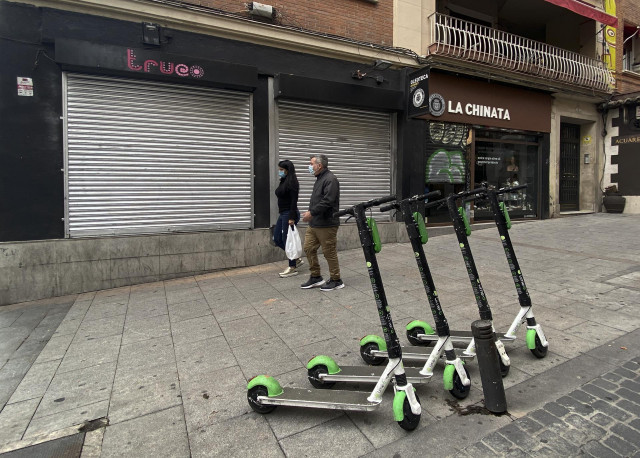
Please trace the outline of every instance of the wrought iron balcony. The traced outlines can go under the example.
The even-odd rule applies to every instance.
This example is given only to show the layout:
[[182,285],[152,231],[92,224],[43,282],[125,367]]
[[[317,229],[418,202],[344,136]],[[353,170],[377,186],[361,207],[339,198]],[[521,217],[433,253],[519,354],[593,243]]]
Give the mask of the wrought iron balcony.
[[429,54],[449,56],[460,59],[484,63],[496,68],[533,75],[602,91],[610,91],[616,83],[612,74],[601,61],[530,39],[438,13],[429,16],[431,35]]

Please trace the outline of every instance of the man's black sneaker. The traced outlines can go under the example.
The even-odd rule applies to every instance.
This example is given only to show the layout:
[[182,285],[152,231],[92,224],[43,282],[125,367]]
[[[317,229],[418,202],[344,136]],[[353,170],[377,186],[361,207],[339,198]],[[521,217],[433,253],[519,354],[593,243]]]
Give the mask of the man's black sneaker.
[[319,286],[323,285],[326,281],[320,276],[311,276],[308,281],[302,284],[301,283],[301,288],[304,289],[308,289]]
[[335,280],[331,279],[330,281],[323,285],[320,289],[323,291],[329,291],[344,288],[344,284],[341,279]]

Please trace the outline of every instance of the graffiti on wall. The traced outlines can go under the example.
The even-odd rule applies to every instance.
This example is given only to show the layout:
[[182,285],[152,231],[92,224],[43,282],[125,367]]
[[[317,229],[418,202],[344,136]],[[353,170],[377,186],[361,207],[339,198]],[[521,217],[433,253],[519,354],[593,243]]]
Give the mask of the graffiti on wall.
[[427,161],[426,174],[426,181],[429,183],[465,183],[465,164],[463,152],[458,150],[449,151],[441,147],[431,154]]

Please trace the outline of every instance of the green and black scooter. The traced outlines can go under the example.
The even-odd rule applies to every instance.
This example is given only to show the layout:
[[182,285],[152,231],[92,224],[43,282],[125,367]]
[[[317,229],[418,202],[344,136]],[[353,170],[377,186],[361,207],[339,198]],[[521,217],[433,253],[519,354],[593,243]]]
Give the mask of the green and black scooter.
[[[449,215],[452,220],[459,245],[479,311],[480,319],[492,321],[492,312],[482,286],[469,244],[468,237],[472,232],[463,207],[458,207],[456,202],[472,196],[476,198],[486,192],[486,188],[479,188],[474,190],[453,194],[432,204],[437,205],[446,203]],[[431,327],[427,328],[417,324],[411,329],[407,329],[407,337],[412,344],[417,345],[429,344],[438,340],[438,336]],[[466,331],[451,331],[451,341],[469,344],[462,354],[467,357],[475,357],[476,352],[474,339],[470,330]],[[496,345],[499,356],[501,374],[504,378],[509,372],[510,361],[499,335],[494,332]]]
[[509,341],[516,340],[519,327],[526,320],[527,325],[526,340],[527,346],[533,355],[539,358],[544,358],[547,353],[549,344],[540,325],[536,321],[533,311],[533,307],[509,234],[511,223],[508,211],[504,203],[499,201],[498,196],[526,188],[526,184],[518,186],[498,189],[486,189],[485,195],[489,203],[497,227],[517,293],[520,306],[520,310],[513,321],[507,332],[500,336],[502,340]]
[[[361,203],[336,213],[335,216],[351,215],[355,218],[364,254],[366,264],[389,357],[388,363],[379,377],[372,392],[329,390],[316,390],[289,388],[283,389],[276,379],[265,375],[256,376],[249,381],[247,388],[247,397],[250,407],[256,412],[265,414],[271,412],[278,405],[353,411],[370,411],[376,409],[382,401],[382,395],[394,378],[394,391],[393,410],[395,419],[404,430],[413,430],[418,426],[421,415],[421,405],[412,383],[408,382],[402,359],[402,350],[393,325],[376,257],[376,250],[379,251],[380,243],[374,221],[366,218],[365,209],[395,200],[394,195]],[[321,380],[326,375],[339,374],[341,368],[327,356],[315,356],[306,367],[314,377]]]
[[[423,247],[428,242],[428,236],[423,217],[421,213],[412,211],[412,205],[417,202],[422,201],[430,195],[440,195],[439,191],[425,195],[416,196],[381,207],[380,211],[384,212],[393,209],[400,210],[402,215],[425,290],[437,331],[438,339],[431,351],[427,352],[425,347],[403,347],[403,357],[408,360],[407,354],[412,353],[412,360],[427,361],[419,374],[429,377],[433,376],[436,363],[444,355],[446,359],[446,364],[443,376],[444,388],[450,392],[455,398],[462,399],[467,397],[470,391],[471,382],[467,371],[461,358],[457,356],[450,337],[449,326],[445,315],[442,309]],[[373,334],[362,338],[360,353],[366,363],[373,364],[381,364],[388,355],[382,338]],[[428,325],[421,321],[415,320],[408,324],[406,329],[411,330],[419,326],[424,329]]]

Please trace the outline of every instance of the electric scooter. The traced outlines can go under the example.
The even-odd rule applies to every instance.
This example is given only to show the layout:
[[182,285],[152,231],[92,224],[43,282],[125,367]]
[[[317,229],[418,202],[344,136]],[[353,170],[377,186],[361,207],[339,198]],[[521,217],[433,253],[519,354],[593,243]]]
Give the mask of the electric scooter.
[[[469,244],[468,237],[472,232],[463,207],[457,207],[456,201],[472,196],[477,196],[486,193],[486,188],[480,188],[451,195],[434,203],[433,205],[446,202],[449,214],[452,220],[459,245],[479,311],[480,319],[492,321],[492,313],[481,283]],[[428,344],[439,339],[438,335],[416,325],[413,329],[407,331],[407,337],[412,344]],[[451,341],[456,342],[469,343],[462,354],[471,357],[476,355],[475,343],[471,331],[451,331]],[[509,373],[510,361],[500,337],[494,330],[495,342],[499,355],[501,374],[503,378]]]
[[[422,214],[418,212],[412,212],[412,204],[425,199],[430,195],[440,195],[439,190],[427,195],[415,196],[380,208],[381,213],[393,209],[401,211],[414,254],[437,330],[438,340],[430,353],[423,353],[426,357],[426,362],[420,374],[429,377],[433,377],[433,370],[437,362],[444,354],[446,358],[446,364],[443,376],[444,387],[456,398],[463,399],[469,395],[471,382],[467,371],[461,358],[458,357],[451,341],[448,322],[441,306],[423,247],[427,243],[428,237]],[[379,336],[369,335],[361,339],[361,355],[368,364],[380,364],[387,355],[387,351],[380,348],[382,343]],[[424,326],[422,321],[414,320],[406,326],[409,331],[418,326]],[[406,360],[406,353],[403,348],[403,356]]]
[[509,193],[526,188],[526,184],[518,186],[498,189],[487,189],[485,194],[489,202],[500,237],[515,286],[521,308],[508,330],[501,338],[507,341],[517,340],[516,334],[522,323],[526,320],[527,324],[526,343],[532,354],[538,358],[544,358],[547,353],[549,344],[540,325],[536,323],[532,308],[532,304],[519,264],[517,260],[509,234],[511,223],[508,211],[504,203],[498,201],[498,195]]
[[[270,412],[280,405],[314,408],[356,411],[371,411],[377,408],[382,401],[382,395],[394,378],[394,395],[393,406],[394,418],[404,430],[413,430],[418,426],[421,415],[421,405],[412,383],[408,382],[402,360],[402,350],[391,317],[376,257],[376,251],[380,251],[380,241],[374,219],[367,221],[365,209],[395,200],[394,195],[361,203],[347,209],[336,212],[334,216],[351,215],[355,218],[383,332],[385,344],[388,350],[389,360],[371,393],[355,391],[325,390],[316,390],[289,388],[283,389],[276,379],[266,375],[258,375],[249,381],[247,387],[247,397],[250,407],[256,412],[265,414]],[[339,373],[341,369],[328,356],[317,356],[308,363],[307,368],[320,381],[326,375]]]

